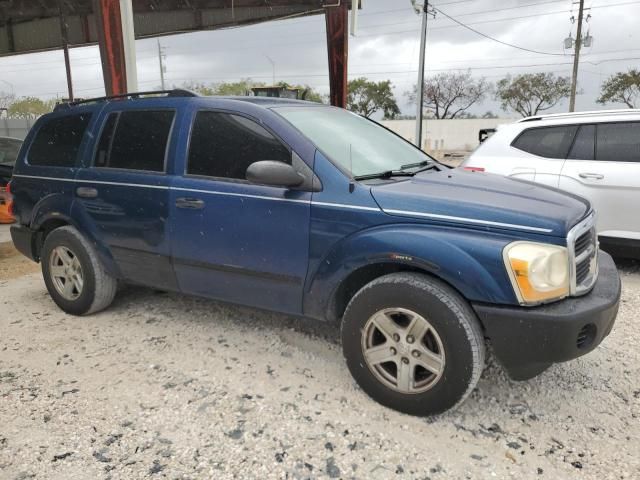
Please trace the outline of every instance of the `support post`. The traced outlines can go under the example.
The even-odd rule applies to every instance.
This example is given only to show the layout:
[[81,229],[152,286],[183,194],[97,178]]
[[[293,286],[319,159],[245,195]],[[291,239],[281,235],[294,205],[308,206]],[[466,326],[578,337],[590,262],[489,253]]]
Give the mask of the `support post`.
[[339,6],[331,7],[326,7],[325,13],[327,42],[329,66],[330,98],[331,105],[346,108],[348,91],[347,76],[348,54],[348,8],[346,0],[342,0]]
[[96,20],[99,44],[106,95],[117,95],[127,93],[127,83],[125,53],[125,49],[124,45],[120,4],[119,0],[94,0],[94,11]]
[[7,40],[8,50],[10,52],[14,52],[16,51],[15,46],[15,39],[13,29],[13,22],[11,18],[10,17],[7,21],[6,26]]
[[120,6],[124,48],[126,69],[127,92],[133,92],[138,91],[136,56],[135,43],[134,20],[134,15],[133,11],[132,0],[120,0]]
[[68,28],[65,17],[63,9],[63,5],[60,0],[58,4],[59,8],[59,15],[64,58],[65,64],[66,76],[68,92],[68,100],[73,102],[74,98],[72,77],[68,42]]

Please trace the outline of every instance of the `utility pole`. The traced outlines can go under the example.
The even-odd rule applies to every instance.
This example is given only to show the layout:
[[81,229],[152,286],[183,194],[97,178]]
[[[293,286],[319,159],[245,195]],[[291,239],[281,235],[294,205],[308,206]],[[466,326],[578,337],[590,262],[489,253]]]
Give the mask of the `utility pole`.
[[421,30],[420,52],[418,72],[418,77],[416,95],[417,106],[416,117],[415,143],[418,148],[422,148],[422,135],[423,113],[424,74],[426,50],[427,24],[428,15],[436,15],[429,7],[430,7],[428,0],[424,0],[424,4],[420,7],[416,5],[415,0],[411,1],[417,13],[422,15]]
[[269,55],[264,54],[264,55],[272,65],[272,85],[275,86],[276,84],[276,68],[275,61],[268,56]]
[[164,54],[163,49],[161,46],[159,39],[157,40],[158,54],[159,66],[161,82],[161,89],[165,91],[165,78],[164,80],[165,67],[163,62],[164,58]]
[[577,81],[579,61],[580,52],[582,44],[582,29],[584,6],[584,0],[579,0],[579,9],[577,29],[577,33],[575,43],[575,47],[573,69],[572,78],[570,99],[569,112],[575,112],[575,104],[577,85]]

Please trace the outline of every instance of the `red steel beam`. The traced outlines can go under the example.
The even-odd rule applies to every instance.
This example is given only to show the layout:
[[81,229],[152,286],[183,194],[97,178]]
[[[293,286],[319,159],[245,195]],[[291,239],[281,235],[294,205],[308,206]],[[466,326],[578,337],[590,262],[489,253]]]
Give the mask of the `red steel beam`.
[[346,108],[347,102],[347,73],[348,51],[348,7],[346,1],[342,0],[341,4],[336,7],[327,7],[325,11],[328,56],[329,64],[330,100],[331,105]]
[[117,95],[127,93],[125,53],[122,26],[121,14],[119,0],[94,0],[94,9],[96,20],[98,37],[102,66],[106,95]]

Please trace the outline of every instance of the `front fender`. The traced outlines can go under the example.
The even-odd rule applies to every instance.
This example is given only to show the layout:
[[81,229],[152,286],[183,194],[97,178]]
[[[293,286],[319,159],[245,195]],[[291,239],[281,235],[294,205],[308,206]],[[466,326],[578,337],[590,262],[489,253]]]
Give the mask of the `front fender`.
[[469,301],[479,301],[487,303],[518,305],[502,260],[502,250],[513,238],[491,232],[431,225],[395,224],[375,227],[358,232],[344,239],[333,247],[309,278],[305,291],[304,304],[305,315],[324,318],[332,299],[341,283],[352,273],[367,265],[396,263],[425,271],[448,283]]

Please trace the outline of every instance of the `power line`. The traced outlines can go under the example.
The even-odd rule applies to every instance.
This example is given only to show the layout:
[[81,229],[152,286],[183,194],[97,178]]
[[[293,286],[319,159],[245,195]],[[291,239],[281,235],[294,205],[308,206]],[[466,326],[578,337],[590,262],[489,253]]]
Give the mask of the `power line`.
[[467,12],[455,15],[458,17],[474,15],[490,13],[494,13],[504,11],[517,9],[530,7],[534,6],[545,5],[555,3],[566,3],[566,0],[546,0],[544,1],[538,2],[520,5],[515,6],[498,8],[494,9],[487,10],[483,10],[472,12]]
[[434,7],[435,10],[443,15],[447,18],[453,21],[463,27],[481,36],[501,44],[524,51],[545,55],[558,56],[565,56],[565,53],[558,53],[546,52],[530,49],[509,43],[495,38],[481,32],[463,23],[447,14],[438,8]]

